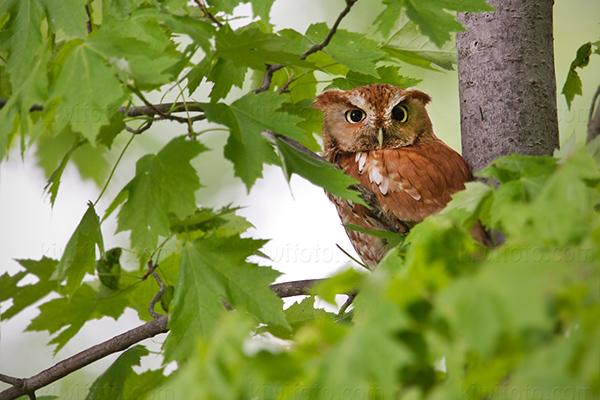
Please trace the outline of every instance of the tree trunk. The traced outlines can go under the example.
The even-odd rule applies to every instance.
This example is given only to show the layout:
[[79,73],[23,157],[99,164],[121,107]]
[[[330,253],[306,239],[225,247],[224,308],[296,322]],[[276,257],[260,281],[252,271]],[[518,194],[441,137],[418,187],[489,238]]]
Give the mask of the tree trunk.
[[497,12],[475,13],[459,13],[458,19],[468,31],[456,34],[463,155],[475,172],[482,169],[496,158],[514,153],[533,155],[551,155],[559,145],[553,43],[552,0],[488,0],[489,4],[496,8]]

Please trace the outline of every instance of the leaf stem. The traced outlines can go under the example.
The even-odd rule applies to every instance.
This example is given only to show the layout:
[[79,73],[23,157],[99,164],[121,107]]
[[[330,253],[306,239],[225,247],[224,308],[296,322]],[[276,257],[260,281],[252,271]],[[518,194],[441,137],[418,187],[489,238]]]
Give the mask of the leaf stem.
[[116,169],[123,157],[125,152],[128,148],[132,142],[136,135],[137,134],[132,134],[130,138],[124,147],[115,163],[110,173],[104,186],[93,205],[95,207],[105,192],[116,170]]

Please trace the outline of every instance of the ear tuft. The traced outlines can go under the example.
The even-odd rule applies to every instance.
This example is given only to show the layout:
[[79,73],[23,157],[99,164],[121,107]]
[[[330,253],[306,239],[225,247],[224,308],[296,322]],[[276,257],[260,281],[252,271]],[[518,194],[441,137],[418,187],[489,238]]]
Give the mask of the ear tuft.
[[431,96],[424,92],[415,88],[409,88],[405,90],[403,98],[407,99],[412,98],[421,101],[424,105],[428,104],[432,100]]
[[345,91],[338,89],[332,89],[324,92],[316,97],[312,105],[313,108],[323,111],[330,105],[348,101],[346,100]]

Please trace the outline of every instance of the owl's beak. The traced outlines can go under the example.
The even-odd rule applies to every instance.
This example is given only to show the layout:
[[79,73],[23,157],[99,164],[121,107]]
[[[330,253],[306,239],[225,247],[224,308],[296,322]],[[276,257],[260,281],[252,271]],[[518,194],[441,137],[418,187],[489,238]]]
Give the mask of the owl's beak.
[[380,148],[382,148],[384,138],[384,134],[383,129],[384,128],[380,127],[378,133],[378,140]]

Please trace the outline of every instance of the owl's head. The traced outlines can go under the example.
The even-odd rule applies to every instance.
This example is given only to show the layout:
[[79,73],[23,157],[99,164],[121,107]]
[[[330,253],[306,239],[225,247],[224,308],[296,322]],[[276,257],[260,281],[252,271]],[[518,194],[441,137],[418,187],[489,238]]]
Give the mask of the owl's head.
[[312,106],[324,112],[324,120],[322,135],[325,152],[332,150],[354,152],[385,148],[398,148],[431,141],[436,139],[432,127],[431,121],[425,109],[425,105],[431,101],[431,97],[422,91],[412,88],[405,89],[385,84],[375,84],[344,91],[335,89],[327,91],[316,97]]

